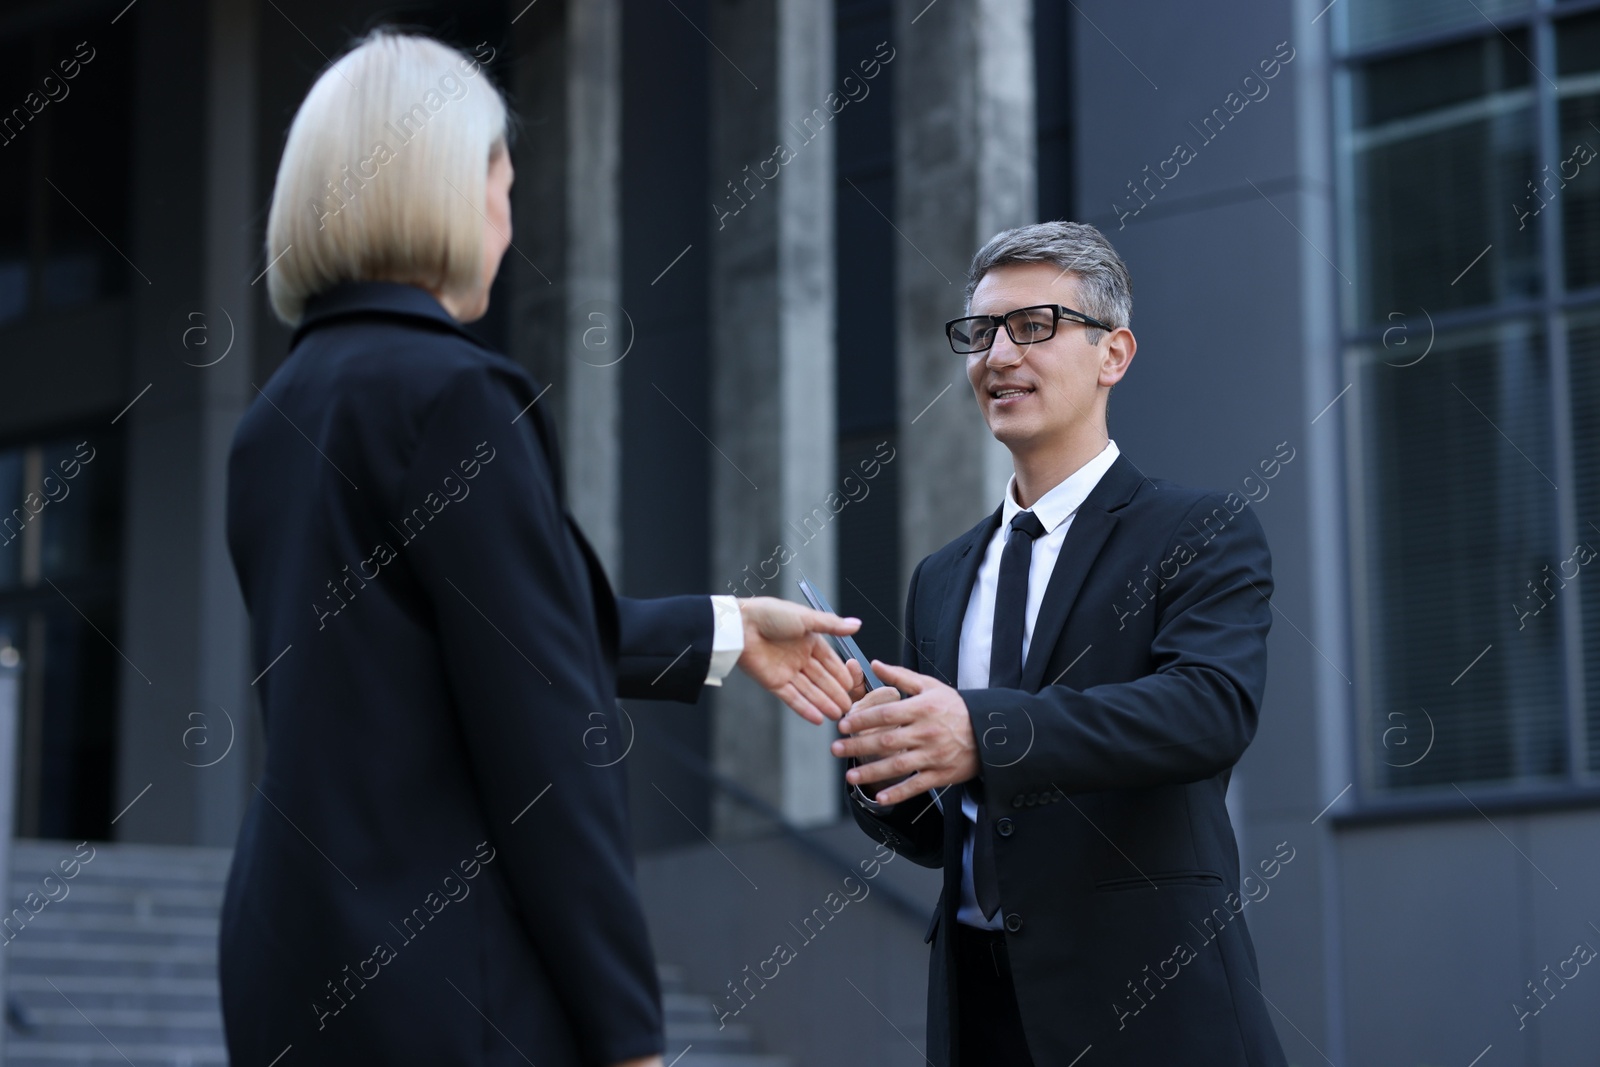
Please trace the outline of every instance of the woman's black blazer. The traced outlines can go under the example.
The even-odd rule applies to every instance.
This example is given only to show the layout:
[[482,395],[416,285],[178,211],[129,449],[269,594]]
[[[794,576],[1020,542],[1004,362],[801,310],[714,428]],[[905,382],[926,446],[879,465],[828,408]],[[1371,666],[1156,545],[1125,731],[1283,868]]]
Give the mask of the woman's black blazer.
[[661,1016],[651,948],[634,884],[617,696],[695,700],[709,668],[714,621],[709,597],[638,601],[614,596],[599,563],[564,507],[557,449],[529,374],[471,338],[424,289],[394,283],[343,283],[310,302],[289,356],[240,420],[229,461],[227,539],[253,625],[253,651],[267,744],[228,880],[221,927],[220,967],[227,1042],[234,1067],[266,1066],[291,1046],[279,1067],[313,1063],[602,1065],[663,1050]]

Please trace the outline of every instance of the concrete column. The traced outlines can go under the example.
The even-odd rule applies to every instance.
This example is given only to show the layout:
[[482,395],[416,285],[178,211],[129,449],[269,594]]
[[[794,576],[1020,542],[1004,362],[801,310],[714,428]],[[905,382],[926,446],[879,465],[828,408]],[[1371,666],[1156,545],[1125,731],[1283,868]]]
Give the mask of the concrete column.
[[[209,50],[211,70],[205,117],[207,155],[206,166],[204,303],[208,309],[210,343],[187,361],[213,365],[194,368],[200,377],[201,515],[199,677],[203,719],[193,720],[180,737],[186,763],[196,768],[196,842],[209,845],[232,844],[251,790],[249,774],[254,753],[246,726],[259,720],[249,712],[251,665],[248,618],[225,540],[226,464],[236,424],[253,399],[255,315],[264,278],[252,284],[259,255],[254,229],[238,223],[252,217],[259,199],[251,177],[255,172],[258,5],[252,0],[210,0]],[[232,350],[218,350],[225,329]],[[204,724],[203,735],[191,727]]]
[[512,353],[553,389],[539,403],[548,404],[560,430],[569,506],[615,581],[621,577],[621,362],[633,340],[632,322],[621,305],[621,0],[585,0],[581,3],[546,2],[527,8],[515,25],[518,60],[514,78],[525,125],[515,151],[514,222],[516,247],[504,260],[513,280]]
[[998,231],[1035,221],[1037,198],[1031,3],[1027,0],[896,0],[895,99],[915,103],[898,111],[895,127],[897,224],[903,238],[897,256],[897,324],[903,469],[901,485],[904,579],[922,559],[997,506],[1011,470],[1009,454],[989,434],[966,381],[964,358],[952,352],[943,334],[943,322],[963,313],[964,274],[974,252]]
[[[711,24],[711,190],[712,425],[705,430],[716,447],[711,463],[713,522],[712,576],[716,591],[798,598],[794,580],[800,571],[836,595],[836,533],[829,498],[836,491],[833,136],[833,5],[791,0],[758,0],[749,3],[713,5]],[[831,732],[809,726],[737,675],[719,696],[712,732],[712,760],[718,769],[766,797],[797,823],[829,822],[838,816],[839,770],[827,747]],[[714,813],[721,834],[762,828],[742,809],[720,800]]]
[[[254,321],[253,265],[259,260],[254,231],[238,224],[254,211],[255,3],[191,0],[141,15],[135,175],[137,214],[130,256],[149,281],[134,281],[134,354],[126,397],[137,400],[121,418],[127,434],[127,529],[121,650],[124,654],[115,809],[131,804],[113,829],[118,840],[230,846],[247,798],[251,755],[248,623],[225,540],[226,461],[234,427],[252,392]],[[171,81],[170,70],[205,55],[202,96]],[[201,197],[167,196],[170,189],[194,187],[198,181]]]
[[[18,731],[22,692],[20,658],[16,649],[8,645],[0,651],[0,765],[9,772],[18,766]],[[15,815],[15,791],[9,787],[0,789],[0,884],[7,887],[6,905],[10,908],[11,856]],[[9,989],[7,982],[7,965],[9,953],[0,952],[0,989]],[[5,1062],[5,1045],[11,1026],[0,1026],[0,1063]]]

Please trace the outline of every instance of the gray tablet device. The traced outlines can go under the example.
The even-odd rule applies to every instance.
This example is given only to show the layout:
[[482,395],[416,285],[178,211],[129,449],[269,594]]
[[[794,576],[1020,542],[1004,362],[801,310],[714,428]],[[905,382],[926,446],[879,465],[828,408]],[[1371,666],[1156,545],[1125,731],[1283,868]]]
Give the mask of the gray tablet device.
[[[861,668],[868,692],[886,686],[874,673],[868,660],[852,636],[832,636],[834,643],[842,658],[854,660]],[[811,607],[816,610],[836,614],[823,595],[802,575],[798,580],[800,590]],[[893,809],[893,805],[879,805],[857,785],[851,785],[851,794],[856,801],[872,813],[883,813]],[[874,783],[875,791],[885,789],[905,779],[901,777]],[[853,757],[848,760],[848,766],[856,766],[861,762]]]
[[[852,636],[831,636],[842,658],[854,660],[860,667],[863,673],[866,687],[869,692],[884,686],[883,682],[875,675],[868,660]],[[804,597],[813,609],[831,614],[837,614],[820,592],[802,575],[798,580],[799,587]]]

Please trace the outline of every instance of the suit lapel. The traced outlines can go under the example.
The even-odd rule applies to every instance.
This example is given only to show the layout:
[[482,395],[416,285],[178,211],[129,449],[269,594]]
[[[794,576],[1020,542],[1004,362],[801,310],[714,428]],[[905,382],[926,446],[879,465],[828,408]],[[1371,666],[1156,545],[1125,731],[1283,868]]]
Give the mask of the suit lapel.
[[966,535],[966,543],[953,565],[953,572],[947,582],[937,632],[934,662],[941,681],[954,688],[958,682],[961,626],[986,546],[999,525],[1003,509],[997,507],[987,520]]
[[1035,623],[1022,676],[1022,689],[1033,693],[1042,687],[1044,673],[1091,566],[1118,524],[1116,512],[1128,502],[1143,479],[1131,462],[1119,455],[1079,508],[1069,528]]

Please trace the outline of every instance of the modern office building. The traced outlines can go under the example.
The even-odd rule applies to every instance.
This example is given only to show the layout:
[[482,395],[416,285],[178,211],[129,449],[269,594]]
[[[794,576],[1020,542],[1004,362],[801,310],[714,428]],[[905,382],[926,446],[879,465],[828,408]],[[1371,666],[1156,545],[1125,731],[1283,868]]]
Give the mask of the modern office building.
[[[226,454],[235,422],[284,355],[289,334],[265,304],[264,218],[286,125],[314,76],[378,21],[425,27],[478,54],[517,110],[515,236],[480,332],[543,380],[563,438],[571,507],[625,593],[793,594],[802,571],[863,621],[867,651],[897,659],[905,584],[915,563],[999,504],[1009,458],[987,435],[941,325],[959,312],[970,254],[1000,228],[1062,216],[1100,225],[1131,267],[1139,356],[1111,403],[1111,436],[1145,472],[1248,497],[1271,538],[1276,584],[1267,707],[1228,797],[1256,897],[1244,912],[1292,1063],[1562,1065],[1591,1060],[1600,1029],[1585,961],[1600,941],[1600,521],[1600,9],[1596,0],[1383,0],[1122,4],[1099,0],[485,0],[377,5],[350,0],[14,0],[0,19],[0,640],[21,653],[12,832],[17,840],[226,848],[252,794],[262,746],[246,619],[223,538]],[[796,1062],[921,1063],[926,873],[888,865],[877,904],[844,910],[770,989],[737,984],[872,845],[853,828],[824,738],[739,679],[693,708],[628,702],[603,750],[629,762],[641,873],[660,952],[705,999],[711,1028],[738,1003],[737,1023]]]

